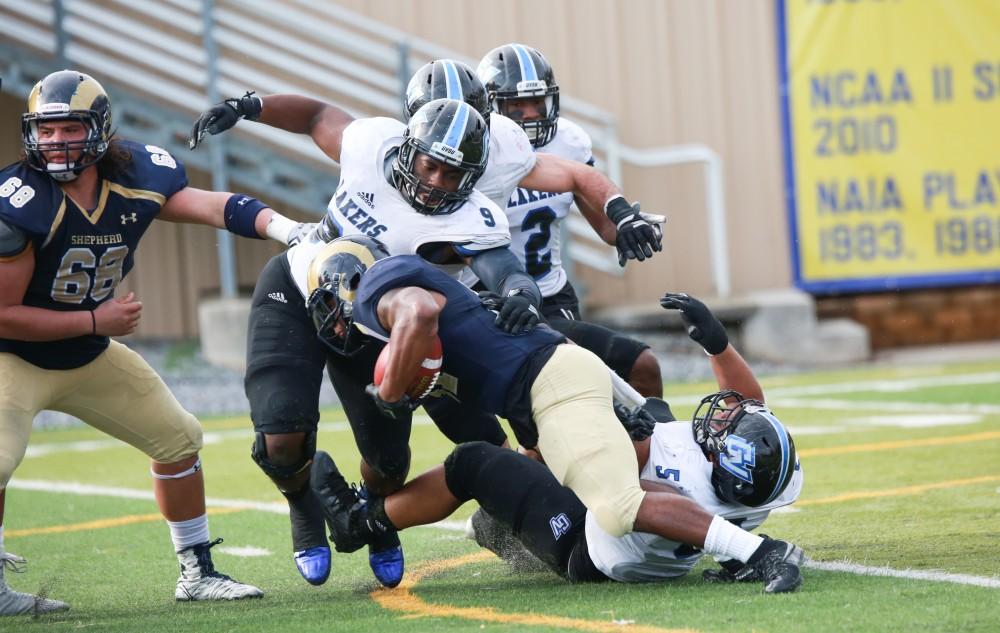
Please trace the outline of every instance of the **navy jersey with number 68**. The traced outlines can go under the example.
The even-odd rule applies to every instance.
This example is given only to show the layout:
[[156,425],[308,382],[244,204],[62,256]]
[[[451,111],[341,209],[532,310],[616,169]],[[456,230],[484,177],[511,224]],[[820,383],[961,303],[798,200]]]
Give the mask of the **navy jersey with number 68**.
[[[114,296],[115,288],[133,266],[134,254],[140,239],[167,199],[188,185],[184,167],[162,148],[120,140],[117,146],[131,153],[130,166],[117,176],[99,181],[97,206],[92,210],[82,209],[46,174],[17,163],[0,171],[0,220],[19,229],[27,236],[35,261],[34,271],[23,300],[22,305],[60,311],[92,310]],[[47,369],[67,369],[83,366],[98,356],[108,345],[108,337],[90,335],[56,341],[34,342],[0,339],[0,352],[10,352],[35,365]]]
[[483,307],[477,295],[461,283],[414,255],[401,255],[377,261],[361,279],[354,305],[354,323],[370,334],[388,341],[389,333],[381,326],[376,313],[377,305],[382,296],[391,289],[414,286],[441,293],[446,297],[446,305],[439,316],[438,332],[443,352],[442,375],[439,385],[445,389],[457,389],[455,396],[464,403],[475,403],[484,411],[506,416],[505,411],[513,381],[522,365],[536,352],[565,340],[563,336],[544,325],[520,335],[508,334],[494,324],[496,314]]

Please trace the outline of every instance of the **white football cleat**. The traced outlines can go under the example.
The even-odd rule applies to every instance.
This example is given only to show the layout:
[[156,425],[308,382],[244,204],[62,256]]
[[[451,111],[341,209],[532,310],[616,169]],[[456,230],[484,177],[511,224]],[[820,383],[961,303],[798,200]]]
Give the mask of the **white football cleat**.
[[69,605],[64,602],[43,597],[15,591],[7,585],[5,578],[5,569],[9,569],[13,572],[19,573],[24,571],[25,559],[14,554],[6,552],[0,552],[0,616],[7,616],[29,614],[37,616],[43,614],[69,610]]
[[211,548],[222,542],[221,538],[214,541],[195,545],[177,553],[180,564],[181,575],[178,579],[174,598],[178,601],[233,600],[263,597],[263,592],[257,587],[239,582],[228,576],[215,571],[210,552]]

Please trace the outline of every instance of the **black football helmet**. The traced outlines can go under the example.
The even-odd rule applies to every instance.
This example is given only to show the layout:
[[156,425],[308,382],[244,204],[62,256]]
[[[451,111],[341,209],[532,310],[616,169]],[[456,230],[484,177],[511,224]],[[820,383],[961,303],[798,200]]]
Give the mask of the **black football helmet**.
[[779,496],[787,487],[798,464],[794,443],[785,427],[761,401],[744,398],[739,392],[728,390],[705,396],[692,419],[694,438],[713,463],[712,484],[717,496],[723,501],[753,507],[765,505]]
[[[438,99],[428,103],[415,112],[408,123],[403,142],[391,167],[392,182],[414,209],[425,215],[440,215],[452,213],[462,205],[472,192],[476,183],[486,169],[489,150],[489,134],[487,125],[481,116],[465,102],[451,99]],[[418,154],[423,154],[450,166],[458,168],[464,172],[457,190],[450,191],[424,184],[415,173],[415,161]]]
[[474,70],[463,62],[447,59],[441,59],[427,63],[412,76],[408,84],[404,98],[404,115],[407,120],[419,109],[431,101],[444,98],[464,101],[475,109],[488,124],[490,111],[485,88]]
[[318,338],[335,352],[344,356],[353,356],[371,339],[353,327],[353,305],[362,275],[377,261],[390,255],[384,246],[376,240],[363,235],[353,235],[335,239],[323,247],[312,260],[307,273],[307,285],[309,292],[307,309],[316,329]]
[[477,74],[485,87],[491,110],[507,116],[506,102],[513,99],[545,97],[545,115],[537,120],[520,120],[516,117],[510,117],[524,129],[534,147],[541,147],[549,143],[556,134],[559,115],[559,89],[551,66],[538,50],[521,44],[507,44],[492,50],[482,59],[477,69]]
[[[22,138],[27,164],[34,169],[45,172],[57,180],[66,182],[75,179],[85,168],[98,162],[107,150],[112,136],[112,124],[111,107],[107,93],[99,83],[87,74],[71,70],[64,70],[49,74],[34,86],[28,98],[27,111],[22,117]],[[40,142],[38,134],[38,126],[41,121],[78,120],[87,128],[87,136],[84,140],[69,142]],[[51,163],[46,160],[43,152],[65,152],[65,161],[61,163]],[[70,161],[69,154],[78,151],[83,151],[77,161]]]

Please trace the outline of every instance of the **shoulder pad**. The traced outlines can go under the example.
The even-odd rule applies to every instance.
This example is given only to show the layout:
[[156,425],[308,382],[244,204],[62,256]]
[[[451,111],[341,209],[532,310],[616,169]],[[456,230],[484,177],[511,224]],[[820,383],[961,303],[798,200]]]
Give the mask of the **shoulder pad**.
[[132,157],[130,166],[125,173],[112,179],[126,188],[157,192],[168,199],[178,191],[186,187],[188,183],[185,166],[166,150],[157,146],[128,141],[118,141],[122,147],[130,152]]
[[593,164],[592,141],[590,137],[582,127],[570,120],[560,117],[556,136],[551,143],[538,150],[544,152],[549,151],[562,157],[584,163]]
[[27,248],[29,241],[27,235],[19,228],[8,223],[2,218],[0,218],[0,258],[12,257],[21,253]]
[[397,120],[386,117],[372,117],[353,120],[343,131],[341,142],[341,165],[367,164],[378,156],[380,160],[387,145],[399,145],[406,131],[406,126]]
[[6,223],[23,231],[28,235],[43,235],[47,234],[55,214],[53,194],[59,189],[54,186],[54,181],[46,174],[30,168],[22,164],[15,164],[0,172],[0,216]]
[[518,162],[526,157],[533,156],[534,150],[524,130],[516,123],[507,117],[494,113],[490,116],[490,135],[503,153],[507,155],[512,162]]

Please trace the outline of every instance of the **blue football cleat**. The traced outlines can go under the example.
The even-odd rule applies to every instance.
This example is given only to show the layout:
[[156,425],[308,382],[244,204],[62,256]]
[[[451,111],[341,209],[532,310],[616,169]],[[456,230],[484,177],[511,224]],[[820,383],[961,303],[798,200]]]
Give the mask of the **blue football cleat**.
[[377,552],[372,551],[374,546],[369,546],[369,560],[370,566],[377,580],[385,587],[393,588],[399,585],[403,577],[404,571],[404,559],[401,545]]
[[[361,510],[365,515],[365,522],[372,531],[372,539],[368,545],[370,567],[377,580],[385,587],[393,588],[399,585],[403,577],[404,571],[404,558],[398,534],[395,530],[383,525],[377,521],[370,520],[367,516],[367,506]],[[358,492],[360,497],[366,504],[377,499],[371,499],[367,487],[362,485]]]
[[329,577],[331,566],[331,549],[326,546],[317,546],[300,551],[296,551],[293,556],[295,564],[303,578],[312,585],[318,586],[324,584]]

